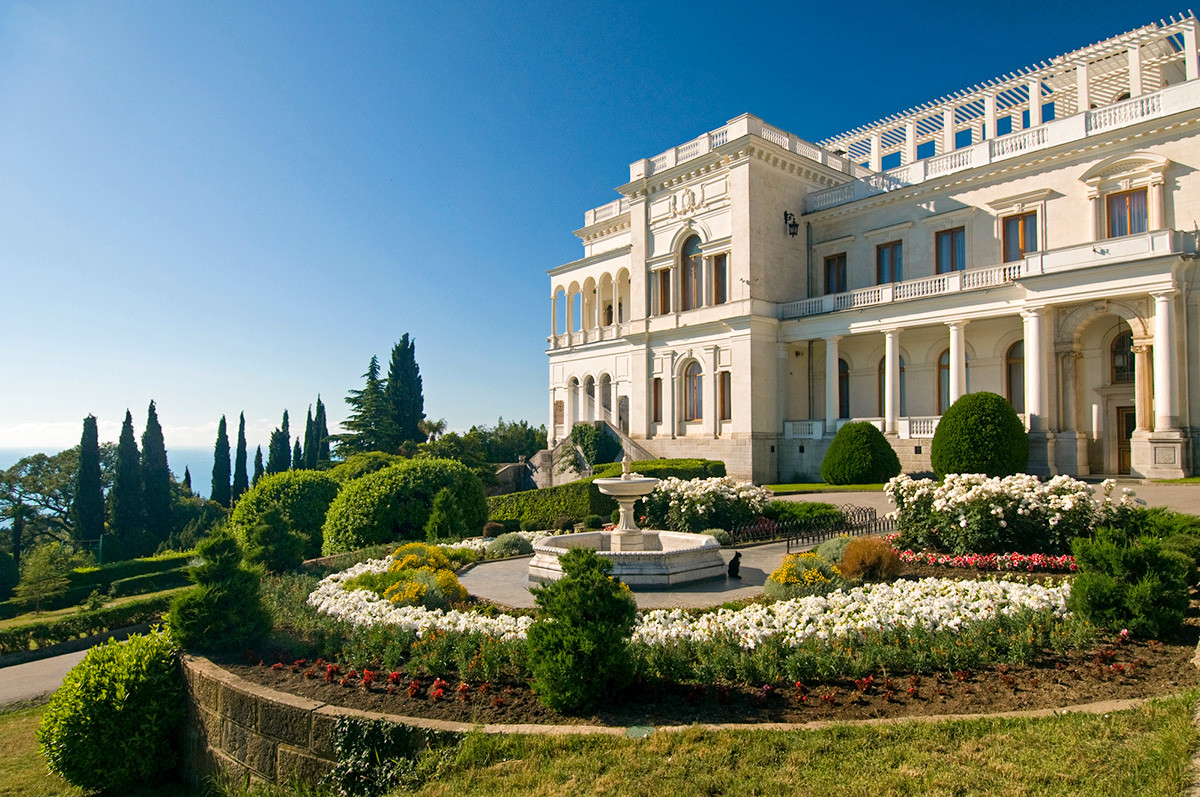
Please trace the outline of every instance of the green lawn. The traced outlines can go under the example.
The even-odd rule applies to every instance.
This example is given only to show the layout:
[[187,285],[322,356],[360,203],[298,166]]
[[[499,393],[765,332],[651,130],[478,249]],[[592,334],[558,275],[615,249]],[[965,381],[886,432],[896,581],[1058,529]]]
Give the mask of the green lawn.
[[1152,480],[1153,483],[1170,484],[1200,484],[1200,476],[1196,476],[1179,479],[1173,479],[1169,480],[1165,479],[1160,479]]
[[883,490],[884,485],[880,483],[874,484],[846,485],[832,485],[824,483],[791,483],[787,484],[775,484],[763,485],[776,494],[793,494],[839,492],[879,492]]

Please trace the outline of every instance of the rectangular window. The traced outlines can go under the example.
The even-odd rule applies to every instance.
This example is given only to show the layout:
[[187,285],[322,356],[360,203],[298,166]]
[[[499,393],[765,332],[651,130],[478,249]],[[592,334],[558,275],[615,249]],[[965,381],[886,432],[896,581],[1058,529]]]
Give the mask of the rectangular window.
[[965,227],[958,227],[953,229],[939,232],[935,234],[936,264],[936,271],[938,274],[964,270],[965,266]]
[[1146,188],[1108,195],[1106,202],[1108,223],[1108,238],[1147,232],[1148,229],[1147,194]]
[[681,310],[685,311],[700,308],[700,284],[701,258],[698,253],[693,257],[684,257],[681,273]]
[[877,246],[877,284],[902,281],[902,242],[896,241]]
[[728,253],[723,253],[714,256],[712,260],[713,266],[713,304],[721,304],[728,301]]
[[657,377],[652,379],[651,402],[652,422],[657,423],[662,423],[662,379]]
[[825,258],[825,294],[841,293],[847,291],[847,262],[845,253],[839,253]]
[[1037,212],[1029,212],[1003,218],[1003,262],[1010,262],[1021,260],[1025,255],[1038,251],[1037,232]]
[[718,374],[718,384],[719,416],[719,420],[730,420],[732,417],[732,400],[731,393],[732,387],[730,371],[720,371]]
[[657,272],[658,294],[658,314],[666,314],[670,312],[671,304],[671,282],[669,269],[663,269]]

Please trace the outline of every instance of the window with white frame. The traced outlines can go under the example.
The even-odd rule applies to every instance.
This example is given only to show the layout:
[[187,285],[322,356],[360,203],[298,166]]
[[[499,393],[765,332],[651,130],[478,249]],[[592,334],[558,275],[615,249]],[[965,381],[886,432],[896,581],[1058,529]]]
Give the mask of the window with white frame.
[[1048,189],[1041,189],[990,201],[989,205],[996,213],[996,233],[1001,261],[1005,263],[1021,261],[1029,255],[1046,249],[1046,202],[1054,193]]
[[1167,225],[1167,209],[1165,205],[1165,173],[1171,162],[1167,158],[1148,152],[1135,152],[1108,158],[1096,164],[1080,178],[1089,188],[1089,198],[1092,203],[1092,218],[1094,239],[1114,238],[1164,229]]

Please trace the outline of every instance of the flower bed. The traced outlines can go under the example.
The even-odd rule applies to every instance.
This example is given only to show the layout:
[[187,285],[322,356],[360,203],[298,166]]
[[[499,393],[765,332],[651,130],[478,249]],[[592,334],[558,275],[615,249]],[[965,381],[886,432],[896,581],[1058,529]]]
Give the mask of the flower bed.
[[[493,542],[495,538],[481,537],[475,537],[464,539],[441,546],[450,549],[463,549],[472,551],[482,556],[486,554],[487,547]],[[541,531],[520,531],[515,533],[527,540],[532,544],[536,544],[548,536],[552,536],[553,532]]]
[[1075,572],[1077,568],[1074,557],[1070,555],[1057,556],[1042,554],[1023,554],[1017,553],[995,554],[978,554],[956,555],[896,549],[901,561],[908,564],[920,564],[944,567],[1003,572],[1020,571],[1038,571]]

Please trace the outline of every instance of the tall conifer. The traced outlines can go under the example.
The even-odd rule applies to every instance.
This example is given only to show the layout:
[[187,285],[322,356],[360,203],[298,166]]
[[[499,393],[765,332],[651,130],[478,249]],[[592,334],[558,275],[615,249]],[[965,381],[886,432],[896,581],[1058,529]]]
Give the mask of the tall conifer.
[[171,495],[171,480],[162,430],[158,420],[154,400],[149,405],[147,423],[142,438],[142,472],[145,507],[145,528],[152,544],[167,540],[172,528]]
[[393,348],[384,393],[393,437],[387,441],[385,450],[395,452],[405,443],[423,443],[426,437],[420,428],[420,422],[424,420],[422,382],[415,356],[415,340],[411,340],[406,332]]
[[244,411],[239,416],[238,438],[231,494],[231,502],[236,502],[249,486],[249,481],[247,471],[247,443],[245,435],[245,426]]
[[192,482],[189,469],[186,465],[181,485],[185,494],[192,495]]
[[127,410],[118,442],[117,457],[113,484],[109,495],[112,524],[111,530],[123,545],[131,544],[140,537],[144,526],[144,506],[141,458],[133,426],[131,413]]
[[331,458],[330,449],[330,437],[327,425],[325,406],[318,394],[314,427],[314,431],[317,448],[317,466],[320,468],[320,464],[329,462]]
[[254,471],[252,484],[257,484],[264,474],[263,456],[261,446],[257,446],[254,464]]
[[104,530],[104,500],[103,496],[97,424],[95,416],[90,414],[84,419],[80,447],[79,464],[76,489],[72,510],[75,522],[75,539],[82,541],[98,541]]
[[318,449],[315,438],[315,426],[312,413],[312,405],[309,406],[306,419],[304,439],[303,443],[304,465],[306,469],[317,469],[317,461]]
[[384,384],[380,378],[378,358],[373,356],[370,361],[368,371],[364,374],[365,384],[363,390],[351,390],[345,401],[353,408],[342,426],[349,431],[337,436],[339,455],[343,458],[355,453],[378,451],[391,451],[389,447],[395,439],[384,391]]
[[297,437],[294,444],[292,455],[292,469],[296,470],[300,470],[306,467],[300,439],[301,438]]
[[212,478],[211,499],[223,506],[227,507],[231,505],[230,466],[230,449],[225,415],[219,421],[214,451],[214,462],[212,472]]

